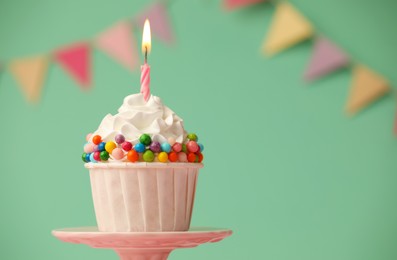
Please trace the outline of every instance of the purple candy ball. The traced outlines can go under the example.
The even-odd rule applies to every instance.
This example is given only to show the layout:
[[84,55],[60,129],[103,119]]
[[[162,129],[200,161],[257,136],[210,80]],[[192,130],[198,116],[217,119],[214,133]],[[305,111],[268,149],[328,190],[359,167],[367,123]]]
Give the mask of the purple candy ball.
[[121,134],[119,134],[115,136],[115,141],[117,144],[121,144],[125,141],[125,137]]
[[161,151],[161,146],[159,142],[152,142],[149,147],[151,151],[155,152],[156,153],[162,152]]

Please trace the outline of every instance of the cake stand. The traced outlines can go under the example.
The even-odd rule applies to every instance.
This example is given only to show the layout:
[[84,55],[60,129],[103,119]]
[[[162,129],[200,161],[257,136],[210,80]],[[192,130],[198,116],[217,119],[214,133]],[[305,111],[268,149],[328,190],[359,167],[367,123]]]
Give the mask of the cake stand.
[[79,244],[85,244],[94,248],[104,248],[113,249],[119,256],[121,260],[166,260],[173,249],[181,248],[190,248],[195,247],[201,244],[208,243],[218,242],[232,234],[231,230],[227,229],[203,227],[192,227],[189,231],[179,232],[99,232],[97,227],[83,227],[79,228],[70,228],[54,230],[51,233],[60,240],[64,242]]

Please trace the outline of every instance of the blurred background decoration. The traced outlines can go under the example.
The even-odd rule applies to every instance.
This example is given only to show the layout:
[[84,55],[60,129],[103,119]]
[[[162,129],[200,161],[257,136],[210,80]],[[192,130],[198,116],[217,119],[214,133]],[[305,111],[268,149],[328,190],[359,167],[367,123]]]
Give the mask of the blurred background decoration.
[[[323,77],[341,68],[353,67],[353,80],[349,96],[346,105],[346,112],[352,115],[384,96],[390,89],[389,83],[384,76],[380,75],[361,63],[351,61],[350,55],[348,55],[329,39],[323,36],[309,20],[292,5],[284,1],[277,1],[274,17],[262,49],[265,54],[270,55],[274,55],[314,36],[314,41],[312,54],[304,73],[305,80],[310,81]],[[265,0],[224,0],[224,4],[226,8],[231,10],[265,2]]]
[[[361,260],[397,260],[397,188],[396,139],[391,133],[395,111],[395,98],[391,87],[397,83],[397,34],[395,29],[397,1],[392,0],[370,1],[299,0],[269,2],[257,0],[223,0],[170,1],[122,0],[107,1],[87,0],[58,0],[22,1],[4,0],[0,3],[0,134],[2,141],[0,152],[0,259],[20,260],[25,259],[57,260],[76,259],[118,259],[114,253],[58,242],[49,232],[55,228],[95,225],[89,178],[80,157],[86,134],[94,131],[107,113],[115,114],[127,95],[139,92],[139,68],[142,58],[139,49],[143,18],[150,17],[153,37],[152,51],[149,60],[151,67],[151,92],[160,98],[182,118],[188,131],[195,131],[206,145],[205,166],[200,174],[191,226],[216,226],[234,229],[234,235],[218,244],[177,251],[169,259],[190,259]],[[351,117],[342,116],[340,110],[345,110]]]
[[[136,31],[140,32],[146,17],[151,21],[154,35],[168,44],[173,42],[173,35],[166,8],[165,2],[156,2],[134,17],[118,22],[105,30],[89,41],[83,41],[63,47],[49,53],[11,60],[9,64],[10,71],[18,82],[28,101],[35,102],[39,100],[42,87],[49,68],[49,62],[58,63],[84,90],[91,86],[91,48],[95,47],[106,53],[116,61],[130,70],[134,70],[138,67],[139,56],[137,50],[137,46],[134,36],[130,31]],[[349,96],[346,105],[346,112],[352,115],[379,99],[390,91],[389,82],[382,76],[361,63],[351,61],[350,56],[340,49],[337,45],[317,31],[315,26],[290,3],[279,1],[277,5],[272,23],[262,48],[265,55],[274,55],[314,36],[314,43],[311,57],[304,74],[305,80],[310,81],[318,79],[331,73],[341,68],[353,67],[353,80]],[[269,1],[263,0],[224,0],[224,8],[232,10]]]
[[141,33],[145,19],[149,19],[151,23],[153,35],[167,44],[173,43],[173,35],[166,8],[166,1],[155,2],[147,7],[135,16],[119,21],[105,29],[93,38],[89,40],[81,40],[63,47],[56,48],[56,50],[43,54],[20,58],[10,60],[8,66],[10,71],[19,85],[28,102],[39,102],[41,93],[49,68],[50,63],[58,63],[76,82],[83,89],[88,89],[92,86],[91,79],[92,70],[91,53],[91,49],[96,48],[102,51],[126,68],[133,71],[137,69],[139,65],[139,56],[135,37],[133,33]]

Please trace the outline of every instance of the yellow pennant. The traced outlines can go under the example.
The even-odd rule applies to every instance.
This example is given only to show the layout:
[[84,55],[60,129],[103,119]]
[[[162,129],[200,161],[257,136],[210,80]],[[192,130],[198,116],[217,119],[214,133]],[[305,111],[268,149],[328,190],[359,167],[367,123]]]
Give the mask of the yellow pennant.
[[313,28],[309,21],[303,16],[291,5],[284,2],[277,5],[275,14],[265,41],[262,47],[265,54],[271,55],[275,54],[300,42],[312,36],[313,34]]
[[39,101],[42,88],[48,68],[49,61],[47,56],[36,56],[34,57],[24,58],[11,61],[9,68],[10,71],[13,75],[20,86],[25,95],[26,99],[30,102],[35,102],[35,103]]
[[348,114],[352,115],[358,112],[387,93],[390,89],[388,81],[380,75],[374,72],[368,68],[362,65],[357,65],[353,70],[353,79],[346,107],[346,110]]

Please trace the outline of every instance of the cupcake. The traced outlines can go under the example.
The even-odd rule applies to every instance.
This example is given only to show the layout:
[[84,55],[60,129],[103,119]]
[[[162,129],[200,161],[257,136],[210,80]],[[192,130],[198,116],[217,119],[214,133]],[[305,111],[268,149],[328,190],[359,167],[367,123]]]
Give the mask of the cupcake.
[[90,174],[92,193],[98,229],[105,232],[136,232],[185,231],[189,229],[192,213],[199,169],[203,167],[203,146],[198,143],[197,135],[193,133],[188,134],[183,127],[183,120],[170,109],[164,105],[159,97],[151,95],[146,102],[142,94],[135,94],[126,97],[117,115],[106,115],[97,130],[92,134],[88,135],[82,158]]

